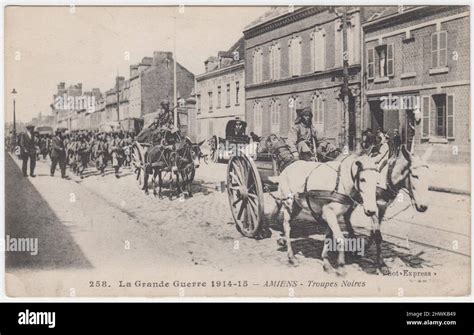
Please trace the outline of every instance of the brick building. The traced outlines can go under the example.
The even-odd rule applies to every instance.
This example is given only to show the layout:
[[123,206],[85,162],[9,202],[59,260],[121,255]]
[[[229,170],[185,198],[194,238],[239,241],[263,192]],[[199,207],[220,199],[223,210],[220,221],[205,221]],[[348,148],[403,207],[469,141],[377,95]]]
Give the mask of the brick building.
[[220,51],[217,57],[209,57],[205,62],[205,73],[196,76],[196,119],[196,138],[201,139],[216,135],[221,137],[225,137],[226,122],[237,117],[243,120],[245,119],[245,93],[244,89],[245,85],[244,60],[244,41],[242,37],[227,51]]
[[[285,137],[296,116],[296,109],[308,106],[313,109],[313,121],[319,132],[340,146],[344,144],[349,130],[345,125],[350,111],[355,117],[356,124],[360,124],[360,79],[360,28],[361,16],[360,9],[349,7],[347,11],[347,43],[349,95],[348,112],[341,96],[343,78],[343,33],[341,8],[319,7],[300,7],[289,13],[288,7],[277,7],[250,24],[244,31],[245,45],[246,106],[247,120],[251,130],[258,134],[275,133]],[[353,130],[356,139],[360,138],[360,126]]]
[[400,6],[387,7],[371,16],[363,25],[364,51],[364,107],[363,128],[380,128],[390,132],[397,128],[402,136],[402,140],[406,143],[410,116],[414,113],[421,113],[421,122],[416,125],[414,147],[415,153],[423,153],[428,146],[434,145],[432,161],[457,162],[469,162],[470,153],[470,71],[469,6]]
[[[142,71],[138,68],[140,83],[140,107],[142,118],[151,119],[155,117],[159,111],[161,102],[165,100],[169,101],[172,106],[173,99],[173,56],[171,52],[154,51],[151,66],[144,67]],[[191,96],[194,88],[194,74],[189,71],[180,64],[176,63],[177,97],[186,99]]]

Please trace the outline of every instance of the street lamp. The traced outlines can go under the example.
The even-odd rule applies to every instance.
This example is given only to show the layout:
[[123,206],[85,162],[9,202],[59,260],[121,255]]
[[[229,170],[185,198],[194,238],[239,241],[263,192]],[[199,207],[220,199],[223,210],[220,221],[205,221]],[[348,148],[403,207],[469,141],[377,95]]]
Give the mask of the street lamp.
[[12,141],[14,148],[16,145],[16,117],[15,104],[16,106],[15,95],[19,92],[17,92],[14,87],[11,93],[13,96],[13,141]]

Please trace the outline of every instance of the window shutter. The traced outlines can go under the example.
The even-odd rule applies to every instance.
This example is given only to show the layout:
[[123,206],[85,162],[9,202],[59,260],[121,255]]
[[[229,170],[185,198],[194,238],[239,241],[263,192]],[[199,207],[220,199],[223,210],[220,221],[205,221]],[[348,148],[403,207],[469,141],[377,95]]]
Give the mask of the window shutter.
[[296,52],[295,59],[296,57],[295,64],[295,74],[297,75],[301,75],[301,55],[302,57],[301,49],[302,47],[301,42],[301,38],[298,38],[294,41],[296,42],[295,47]]
[[423,96],[422,99],[422,111],[421,138],[425,139],[429,138],[430,134],[430,103],[431,97],[429,96]]
[[374,78],[375,68],[374,52],[374,48],[369,48],[367,51],[367,59],[368,75],[368,79],[372,79]]
[[446,132],[448,140],[449,139],[454,139],[455,137],[455,110],[454,99],[454,95],[447,95],[447,122],[446,126],[447,126]]
[[325,102],[321,97],[320,99],[320,103],[319,118],[319,122],[320,124],[324,124],[324,120],[325,106]]
[[394,45],[392,44],[388,44],[387,47],[387,76],[393,76],[394,74]]
[[431,36],[431,54],[432,68],[434,68],[438,67],[438,33],[433,33]]
[[313,41],[314,57],[313,61],[314,63],[314,71],[324,71],[325,67],[325,51],[326,47],[325,42],[325,36],[323,32],[324,31],[319,31],[314,34]]
[[442,31],[440,32],[439,33],[439,65],[440,67],[447,66],[447,33],[446,31]]

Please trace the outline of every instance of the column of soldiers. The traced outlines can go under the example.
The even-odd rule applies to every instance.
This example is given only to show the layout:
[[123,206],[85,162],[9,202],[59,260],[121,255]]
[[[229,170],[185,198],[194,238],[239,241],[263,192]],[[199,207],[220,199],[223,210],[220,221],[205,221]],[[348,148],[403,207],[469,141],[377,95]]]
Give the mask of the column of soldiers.
[[105,169],[110,161],[113,168],[116,178],[120,178],[120,167],[130,167],[131,159],[131,147],[134,141],[134,132],[121,131],[109,133],[94,131],[79,131],[66,133],[60,129],[56,130],[54,136],[48,135],[40,135],[34,132],[34,126],[28,126],[27,131],[20,136],[20,157],[23,161],[22,171],[24,176],[28,177],[27,170],[28,161],[30,161],[30,176],[35,178],[34,169],[41,154],[45,160],[49,153],[51,160],[50,176],[54,176],[57,166],[59,166],[62,178],[67,178],[66,173],[66,166],[69,166],[70,171],[84,179],[84,173],[91,162],[95,162],[95,166],[103,177],[105,174]]

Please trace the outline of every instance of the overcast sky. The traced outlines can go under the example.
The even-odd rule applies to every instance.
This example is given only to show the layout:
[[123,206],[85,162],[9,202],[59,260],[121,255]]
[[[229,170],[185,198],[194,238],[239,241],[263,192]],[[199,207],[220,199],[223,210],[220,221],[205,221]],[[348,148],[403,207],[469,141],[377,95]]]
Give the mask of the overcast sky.
[[[129,77],[129,65],[137,63],[145,56],[152,56],[154,50],[172,51],[174,38],[174,22],[176,22],[176,38],[177,60],[195,75],[204,72],[204,60],[222,50],[230,48],[242,35],[243,28],[269,8],[265,7],[184,7],[184,13],[179,13],[178,7],[75,7],[75,13],[71,13],[69,7],[7,7],[5,15],[5,122],[12,122],[12,97],[10,93],[14,87],[19,92],[16,96],[17,105],[17,120],[28,121],[40,111],[45,115],[51,114],[50,106],[58,83],[64,81],[68,85],[82,82],[85,91],[97,86],[103,92],[113,87],[116,73]],[[131,60],[124,59],[127,51]],[[20,60],[14,60],[19,54]]]

